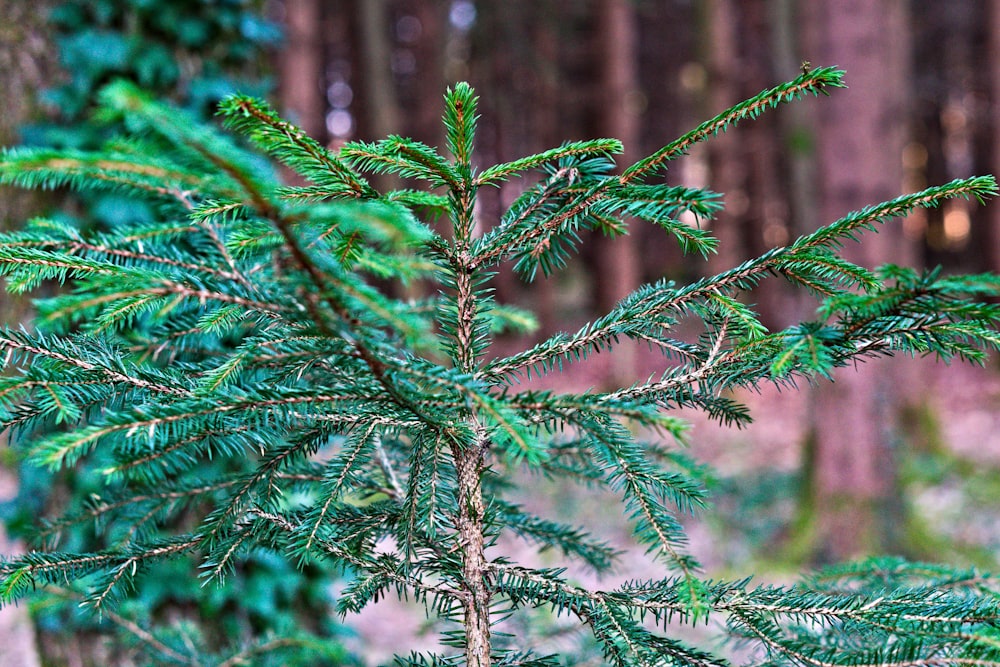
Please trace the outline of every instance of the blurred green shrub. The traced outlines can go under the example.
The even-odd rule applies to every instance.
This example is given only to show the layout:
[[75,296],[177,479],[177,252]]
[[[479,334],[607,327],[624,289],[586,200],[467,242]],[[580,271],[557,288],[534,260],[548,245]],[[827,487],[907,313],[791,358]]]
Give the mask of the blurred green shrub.
[[[257,0],[68,0],[53,7],[49,19],[64,75],[41,94],[50,116],[21,129],[24,145],[74,150],[94,149],[124,129],[121,119],[100,113],[95,105],[98,90],[113,80],[126,79],[189,112],[193,119],[210,119],[222,98],[237,91],[263,96],[273,88],[268,72],[268,51],[281,45],[281,27],[263,15],[263,3]],[[115,660],[160,662],[172,656],[161,648],[173,644],[189,647],[208,664],[265,647],[264,653],[254,655],[253,664],[290,664],[307,644],[311,660],[323,655],[337,665],[351,663],[334,636],[340,631],[329,620],[331,572],[314,565],[299,570],[282,560],[261,552],[246,560],[223,586],[201,586],[196,563],[190,560],[157,563],[142,576],[143,581],[115,613],[98,618],[79,613],[76,592],[69,586],[33,600],[35,618],[45,646],[89,636],[91,643],[108,645],[83,660],[99,660],[98,653]],[[54,474],[36,466],[19,466],[19,497],[0,506],[0,515],[11,532],[36,544],[52,535],[37,535],[35,517],[96,498],[102,484],[93,463]],[[60,192],[52,218],[97,232],[124,224],[152,222],[158,211],[146,201],[109,190]],[[112,544],[91,524],[51,526],[64,548],[87,551],[110,548]],[[152,629],[163,645],[144,640],[135,628]],[[194,505],[188,511],[192,520],[205,510]],[[223,463],[205,462],[206,473]],[[284,638],[277,644],[269,643],[275,635]],[[58,423],[45,428],[59,430]]]

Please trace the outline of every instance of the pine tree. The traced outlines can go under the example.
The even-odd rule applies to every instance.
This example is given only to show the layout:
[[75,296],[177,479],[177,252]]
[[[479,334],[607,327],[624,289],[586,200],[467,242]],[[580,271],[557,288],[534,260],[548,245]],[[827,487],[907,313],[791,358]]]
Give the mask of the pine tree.
[[[726,661],[687,640],[677,626],[715,623],[766,665],[999,665],[997,580],[977,571],[882,558],[832,568],[785,587],[706,578],[686,544],[679,517],[706,505],[700,467],[684,455],[685,423],[669,411],[693,406],[730,425],[751,418],[727,389],[820,380],[861,359],[900,353],[982,362],[997,345],[998,276],[951,276],[894,266],[868,270],[837,255],[843,245],[910,211],[956,197],[984,199],[998,192],[989,176],[959,180],[865,208],[735,267],[686,285],[660,281],[643,287],[577,332],[557,334],[513,355],[495,355],[488,348],[502,329],[530,326],[530,313],[493,300],[490,281],[509,266],[526,279],[561,269],[586,229],[621,235],[627,218],[663,227],[685,251],[707,255],[716,245],[707,231],[680,221],[682,213],[709,220],[721,203],[713,192],[664,183],[665,168],[696,144],[770,108],[843,85],[840,70],[808,67],[799,77],[736,105],[636,163],[615,169],[621,142],[611,139],[575,142],[487,169],[473,164],[477,97],[462,83],[445,94],[446,152],[396,135],[374,143],[354,142],[334,155],[255,99],[234,95],[219,111],[230,129],[310,182],[304,186],[281,186],[267,162],[243,144],[119,82],[103,90],[104,113],[120,116],[132,133],[97,152],[10,149],[0,163],[0,181],[30,187],[109,189],[148,201],[157,220],[86,232],[57,219],[37,219],[0,239],[0,268],[11,292],[27,292],[47,281],[69,282],[72,289],[38,301],[33,327],[0,332],[8,373],[2,380],[2,424],[37,463],[56,469],[93,463],[106,492],[78,501],[44,527],[50,537],[74,523],[92,523],[109,538],[107,550],[74,554],[51,547],[0,563],[3,601],[10,603],[45,583],[85,585],[87,605],[99,613],[132,585],[148,563],[195,555],[209,584],[222,579],[248,554],[263,550],[299,564],[321,561],[341,566],[354,577],[337,604],[348,615],[390,593],[418,600],[443,623],[441,653],[397,657],[397,665],[557,665],[577,662],[501,633],[506,618],[553,611],[587,629],[606,663],[616,665],[723,665]],[[563,570],[515,563],[498,549],[501,536],[518,536],[600,573],[612,568],[618,552],[583,529],[532,514],[515,501],[522,469],[606,488],[620,498],[637,541],[664,565],[664,578],[600,590],[583,587]],[[611,349],[623,338],[640,341],[663,353],[663,372],[615,391],[570,393],[525,389],[520,383]],[[767,331],[741,297],[765,278],[777,276],[809,290],[819,301],[816,318],[779,332]],[[531,171],[542,174],[494,224],[476,218],[476,192]],[[364,174],[392,174],[424,188],[376,192]],[[434,287],[423,301],[398,299],[392,286],[418,281]],[[695,341],[681,338],[678,323],[695,319],[702,329]]]

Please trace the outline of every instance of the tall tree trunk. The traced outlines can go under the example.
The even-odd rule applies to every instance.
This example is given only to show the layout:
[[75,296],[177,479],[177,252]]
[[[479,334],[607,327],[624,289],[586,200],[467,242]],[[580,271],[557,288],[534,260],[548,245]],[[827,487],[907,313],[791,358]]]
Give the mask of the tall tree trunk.
[[319,0],[285,0],[285,20],[286,38],[280,58],[280,90],[281,104],[285,114],[295,122],[310,136],[321,140],[325,135],[325,101],[322,88],[323,64],[323,46],[320,32],[321,24],[321,8]]
[[[668,141],[683,134],[703,119],[701,115],[699,81],[691,79],[691,74],[700,71],[696,62],[699,30],[676,30],[676,26],[696,26],[697,3],[679,2],[648,3],[636,3],[638,28],[640,96],[635,101],[643,109],[642,138],[639,154],[644,157],[659,149]],[[653,228],[648,228],[641,236],[642,281],[657,280],[665,277],[683,282],[687,278],[690,265],[703,266],[700,258],[686,258],[674,238]],[[683,175],[685,166],[694,162],[686,160],[678,164],[679,170],[666,176],[673,183],[690,183]],[[663,38],[668,33],[671,39]]]
[[[815,136],[817,128],[811,124],[812,110],[805,104],[793,104],[788,106],[778,118],[777,136],[784,150],[783,186],[788,210],[786,231],[787,241],[814,230],[818,180],[816,175]],[[800,73],[808,50],[796,40],[802,17],[796,0],[773,0],[769,5],[769,19],[771,27],[775,71],[777,80],[790,80]],[[782,307],[784,320],[774,322],[780,327],[808,318],[806,298],[799,290],[784,290]]]
[[[529,69],[529,61],[533,64],[536,71],[529,90],[525,91],[526,98],[533,100],[526,118],[531,135],[530,141],[522,148],[522,154],[527,154],[559,145],[565,138],[559,135],[563,129],[560,123],[560,99],[559,38],[558,29],[559,11],[549,6],[535,8],[524,20],[531,48],[530,53],[523,56],[528,62],[521,64],[522,71]],[[539,323],[539,334],[546,337],[557,332],[560,328],[557,306],[558,302],[557,287],[558,276],[538,275],[531,287],[530,294]],[[507,190],[505,194],[512,202],[514,193]]]
[[[783,183],[782,148],[778,141],[780,115],[766,114],[752,122],[715,137],[706,145],[711,188],[721,192],[725,206],[713,223],[713,232],[719,240],[719,252],[709,257],[708,268],[713,273],[726,270],[786,242],[789,236],[790,210],[787,185]],[[702,6],[702,54],[709,76],[706,117],[754,95],[775,83],[774,63],[776,46],[773,3],[762,0],[709,0]],[[764,324],[770,328],[780,328],[791,323],[787,286],[779,281],[764,281],[749,298],[755,303]]]
[[[907,60],[904,0],[856,0],[833,3],[815,3],[811,17],[816,62],[837,64],[846,70],[849,87],[817,105],[818,219],[826,224],[864,205],[897,196],[903,183],[901,156],[905,140],[907,91]],[[898,364],[882,362],[837,372],[835,383],[822,382],[813,393],[811,470],[811,501],[814,512],[812,559],[816,561],[840,560],[865,553],[896,550],[895,534],[901,524],[894,502],[896,487],[893,442],[904,372]],[[859,245],[847,246],[845,256],[869,267],[883,262],[908,263],[914,254],[897,221]]]
[[[636,103],[639,92],[637,30],[635,10],[629,0],[599,0],[597,7],[598,52],[601,66],[601,88],[597,97],[599,108],[598,124],[602,135],[620,139],[626,148],[621,162],[629,164],[637,159],[641,136],[639,110]],[[610,239],[599,237],[596,244],[596,304],[600,313],[606,312],[621,299],[639,286],[641,265],[638,254],[638,238],[642,231],[638,225],[632,224],[628,235]],[[615,351],[614,364],[608,381],[616,386],[634,381],[637,369],[635,348],[623,344]]]
[[[1000,174],[1000,0],[989,0],[988,9],[988,43],[986,52],[987,60],[981,65],[989,68],[990,82],[988,92],[988,104],[986,117],[991,120],[991,139],[992,153],[990,171],[995,174]],[[994,205],[989,208],[990,216],[988,228],[990,232],[989,241],[990,259],[989,270],[1000,273],[1000,207]]]
[[[7,146],[18,142],[19,126],[32,120],[40,112],[36,105],[37,92],[54,79],[52,71],[55,67],[54,50],[45,22],[50,2],[26,3],[15,0],[0,0],[0,16],[5,17],[0,29],[0,99],[5,107],[0,117],[0,146]],[[0,613],[0,666],[35,667],[40,664],[33,626],[26,606],[6,605]],[[0,228],[8,229],[17,221],[22,221],[41,211],[43,199],[39,194],[9,187],[0,187]],[[27,319],[28,299],[15,299],[3,294],[0,298],[0,322],[13,326]],[[0,466],[0,500],[5,501],[17,495],[18,484],[17,473],[4,465]],[[0,554],[10,556],[20,551],[20,545],[12,543],[0,522]],[[0,445],[6,449],[6,435]]]
[[392,67],[392,32],[389,14],[388,0],[364,0],[355,3],[361,38],[359,66],[364,70],[362,81],[367,113],[368,127],[374,139],[381,139],[391,134],[398,134],[403,130]]
[[[358,120],[369,133],[367,139],[380,140],[391,134],[400,134],[403,130],[396,84],[392,68],[393,32],[389,12],[389,0],[356,0],[354,5],[360,40],[357,65],[362,71],[361,84],[364,101],[365,118]],[[400,188],[402,181],[398,177],[390,175],[380,175],[371,178],[382,191]]]
[[[485,3],[480,7],[472,40],[472,78],[479,82],[483,115],[479,135],[479,154],[484,163],[502,162],[557,146],[575,131],[574,119],[567,118],[563,72],[565,39],[561,33],[567,20],[557,2],[518,5],[518,12],[500,3]],[[539,320],[539,336],[550,335],[566,325],[559,317],[556,288],[560,275],[547,277],[539,272],[529,289],[512,271],[504,270],[495,278],[496,296],[501,303],[528,302]],[[485,230],[497,223],[501,213],[538,177],[536,173],[479,192],[479,213]]]
[[[920,185],[946,182],[973,173],[992,173],[992,126],[996,120],[989,107],[991,80],[997,66],[990,58],[989,2],[977,1],[942,3],[929,0],[917,0],[911,3],[914,40],[916,146],[924,149],[911,154],[908,168]],[[923,249],[927,264],[968,272],[987,271],[992,264],[991,253],[993,230],[988,222],[996,215],[991,207],[980,207],[961,201],[924,212],[914,226],[914,231],[922,233],[926,242]]]
[[443,133],[441,119],[443,109],[442,98],[445,88],[445,53],[447,45],[448,21],[448,5],[437,0],[418,0],[413,3],[412,11],[421,29],[413,47],[416,60],[416,67],[411,118],[406,120],[410,130],[405,136],[411,136],[432,146],[443,146]]
[[[708,270],[713,274],[737,265],[746,258],[739,229],[740,220],[747,207],[746,177],[747,166],[740,149],[740,143],[734,133],[730,132],[715,136],[707,146],[712,189],[722,193],[725,207],[713,222],[713,234],[719,241],[718,252],[708,258]],[[707,0],[703,4],[703,13],[700,18],[702,38],[701,48],[708,75],[707,107],[702,115],[708,118],[738,102],[740,97],[739,77],[741,66],[739,51],[738,18],[737,8],[733,0]]]
[[[786,171],[783,166],[784,148],[779,142],[781,114],[765,114],[738,130],[738,157],[745,165],[746,212],[739,224],[742,260],[758,256],[789,241],[789,218],[788,185],[782,182]],[[739,3],[739,18],[737,24],[741,50],[738,70],[739,94],[730,104],[750,97],[775,84],[775,26],[772,21],[773,0],[747,0]],[[794,323],[786,303],[791,291],[784,280],[764,280],[748,298],[755,303],[765,327],[779,329]]]
[[[961,175],[987,173],[1000,174],[1000,161],[996,160],[997,150],[998,109],[996,84],[1000,75],[1000,64],[995,60],[1000,53],[996,28],[1000,23],[995,18],[997,2],[974,2],[969,22],[966,27],[967,51],[965,66],[971,89],[967,91],[968,113],[967,149],[972,166]],[[999,271],[1000,267],[993,245],[1000,216],[992,207],[977,206],[970,202],[962,202],[961,206],[967,209],[971,223],[967,235],[956,238],[963,252],[959,254],[959,270],[966,272]]]

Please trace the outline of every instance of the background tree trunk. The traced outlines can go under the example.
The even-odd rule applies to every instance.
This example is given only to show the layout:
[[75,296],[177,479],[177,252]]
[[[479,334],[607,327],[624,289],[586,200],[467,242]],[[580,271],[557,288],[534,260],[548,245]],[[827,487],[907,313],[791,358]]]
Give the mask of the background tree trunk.
[[[635,98],[636,107],[641,110],[641,138],[640,157],[653,153],[669,141],[681,135],[703,120],[699,104],[704,85],[703,67],[697,60],[697,45],[700,38],[696,17],[698,13],[697,3],[676,0],[672,2],[636,3],[637,41],[639,53],[639,91]],[[682,281],[690,275],[692,266],[703,268],[701,257],[685,257],[675,239],[648,226],[641,237],[639,260],[642,264],[642,281],[650,282],[666,277]],[[685,174],[686,167],[696,160],[683,160],[666,179],[675,184],[690,183]],[[684,30],[677,30],[676,26],[689,26]]]
[[407,135],[433,146],[443,147],[443,132],[441,122],[445,86],[453,82],[447,81],[444,74],[448,39],[448,4],[435,0],[417,0],[410,3],[408,21],[416,20],[416,24],[405,24],[413,27],[407,34],[407,46],[414,59],[414,69],[400,84],[405,94],[400,94],[400,105],[409,112],[404,120],[408,128]]
[[[733,131],[715,136],[706,146],[711,188],[722,194],[724,207],[713,222],[713,234],[719,241],[718,252],[708,257],[708,271],[713,274],[737,265],[745,259],[738,227],[747,206],[746,180],[747,165],[743,158],[738,138]],[[707,0],[703,4],[701,23],[702,42],[701,47],[708,77],[706,107],[701,116],[708,118],[740,100],[739,77],[741,66],[738,44],[738,10],[733,0]]]
[[[815,213],[817,209],[817,190],[819,181],[816,172],[815,138],[817,129],[812,123],[812,112],[807,103],[786,106],[777,117],[775,134],[782,148],[781,181],[787,216],[784,228],[778,231],[786,242],[815,229]],[[801,15],[798,0],[774,0],[768,6],[775,75],[776,80],[791,80],[800,74],[807,55],[814,58],[811,49],[799,42]],[[780,300],[773,323],[778,329],[810,318],[811,303],[807,303],[809,297],[797,289],[780,289]]]
[[364,0],[355,3],[357,24],[359,28],[360,50],[357,66],[363,70],[361,80],[366,107],[368,124],[366,128],[369,140],[383,139],[390,134],[399,134],[403,128],[392,64],[393,50],[393,23],[389,11],[389,0]]
[[[817,121],[818,222],[826,224],[859,207],[897,196],[902,187],[902,152],[906,138],[907,58],[904,0],[855,0],[835,3],[816,3],[809,18],[816,62],[837,64],[848,72],[848,90],[837,92],[814,107]],[[811,449],[807,455],[811,481],[809,499],[813,512],[811,559],[820,562],[840,560],[874,552],[897,551],[902,520],[895,502],[896,475],[893,445],[905,369],[890,359],[838,371],[835,383],[821,382],[813,393]],[[864,244],[849,246],[844,254],[851,260],[869,266],[888,261],[903,264],[912,263],[915,252],[903,235],[901,222],[894,221],[879,234],[866,236]]]
[[[601,68],[599,91],[596,95],[598,132],[602,136],[613,137],[622,141],[625,150],[619,161],[626,166],[638,159],[641,138],[638,69],[638,40],[635,8],[629,0],[600,0],[596,8],[597,42],[597,58]],[[633,220],[627,235],[611,238],[595,235],[595,288],[595,304],[598,312],[604,313],[640,285],[641,267],[638,250],[643,228]],[[635,380],[637,369],[636,348],[624,342],[614,353],[614,365],[606,381],[615,386],[627,384]]]
[[300,126],[306,133],[320,141],[326,136],[325,115],[326,105],[323,93],[324,56],[321,31],[322,23],[321,7],[318,0],[285,0],[285,18],[286,40],[280,56],[280,88],[281,106],[289,118]]
[[[711,188],[722,193],[725,207],[714,222],[714,231],[720,242],[718,254],[709,257],[708,263],[711,273],[722,271],[787,242],[790,212],[782,162],[783,148],[775,139],[779,134],[779,114],[765,114],[755,120],[713,138],[707,146]],[[737,2],[730,0],[711,0],[705,3],[703,20],[704,56],[709,76],[708,107],[702,115],[708,117],[773,85],[777,78],[774,65],[776,45],[772,3],[756,0]],[[780,281],[764,281],[750,297],[767,327],[780,328],[789,324],[786,305],[788,291]]]
[[[45,21],[49,10],[49,2],[26,3],[15,0],[0,0],[0,14],[4,19],[0,24],[0,98],[6,106],[0,116],[0,147],[18,143],[18,128],[39,115],[37,93],[52,80],[55,66],[53,46],[48,38]],[[5,606],[0,613],[0,667],[36,667],[40,664],[34,630],[27,606]],[[0,186],[0,227],[5,230],[41,211],[43,202],[39,192]],[[27,301],[4,294],[0,296],[0,321],[11,326],[27,320],[29,310]],[[7,467],[13,457],[4,456],[0,461],[0,503],[17,496],[18,482],[15,471]],[[20,545],[11,542],[0,522],[0,554],[11,556],[21,551]],[[4,433],[0,447],[9,454]]]
[[[990,0],[988,4],[987,17],[988,32],[989,36],[985,52],[986,62],[992,64],[989,68],[990,81],[988,91],[986,119],[991,124],[991,141],[990,172],[996,174],[1000,174],[1000,0]],[[1000,207],[995,206],[989,207],[988,227],[989,231],[987,246],[990,253],[989,269],[1000,273]]]

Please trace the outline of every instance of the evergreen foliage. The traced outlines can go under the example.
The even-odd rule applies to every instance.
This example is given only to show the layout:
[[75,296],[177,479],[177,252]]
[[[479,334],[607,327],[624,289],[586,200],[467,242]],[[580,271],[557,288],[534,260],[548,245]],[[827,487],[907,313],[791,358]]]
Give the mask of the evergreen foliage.
[[176,103],[201,115],[210,116],[221,98],[237,89],[263,94],[271,84],[262,76],[264,55],[282,39],[280,27],[264,17],[260,0],[237,0],[221,3],[206,3],[195,0],[62,0],[54,5],[47,18],[67,77],[44,93],[45,101],[58,113],[57,124],[31,128],[28,139],[67,147],[91,145],[100,133],[96,124],[82,122],[92,109],[94,92],[118,77],[133,81],[146,90],[161,91]]
[[[238,90],[264,96],[271,89],[266,53],[281,40],[281,27],[265,18],[261,0],[234,0],[221,3],[192,0],[64,0],[44,4],[47,34],[65,70],[41,95],[47,114],[19,131],[24,144],[38,147],[35,154],[42,160],[73,155],[81,159],[80,169],[67,171],[66,179],[106,183],[108,187],[58,191],[45,199],[59,225],[77,230],[91,241],[123,223],[141,226],[158,219],[156,200],[132,197],[118,187],[114,165],[92,161],[95,155],[120,155],[126,161],[146,151],[153,156],[160,146],[143,140],[117,140],[109,151],[102,144],[125,131],[121,115],[103,113],[97,104],[98,92],[115,79],[131,80],[159,99],[168,99],[200,122],[211,119],[221,99]],[[254,664],[290,665],[300,655],[311,665],[319,654],[338,664],[349,664],[351,658],[340,644],[343,627],[332,618],[330,589],[338,574],[332,567],[299,568],[271,553],[258,552],[245,559],[222,586],[202,587],[196,559],[164,561],[144,569],[143,584],[121,598],[115,612],[96,615],[80,613],[78,592],[50,586],[31,598],[42,662],[78,660],[86,664],[108,660],[116,664],[184,662],[176,656],[188,656],[187,662],[231,664],[252,654]],[[18,497],[0,503],[0,517],[10,535],[30,538],[37,516],[58,513],[66,498],[87,499],[104,492],[99,460],[84,460],[72,469],[48,470],[23,462],[22,450],[6,458],[4,465],[18,465]],[[57,525],[61,548],[78,552],[108,549],[108,536],[87,523]],[[214,464],[233,472],[233,460],[202,461],[202,475]],[[155,193],[162,173],[149,172],[147,186]],[[63,423],[51,420],[40,429],[63,430]],[[206,508],[190,505],[186,513],[204,512]]]
[[[36,463],[58,470],[91,462],[104,489],[50,522],[48,536],[76,523],[92,524],[108,541],[101,551],[41,550],[0,563],[3,601],[10,602],[45,584],[84,586],[86,603],[99,612],[140,580],[149,563],[198,557],[206,585],[215,585],[252,554],[274,554],[291,563],[333,563],[354,577],[337,604],[348,615],[391,593],[419,600],[443,623],[441,654],[398,656],[397,665],[574,665],[575,656],[547,653],[543,642],[503,635],[503,620],[547,609],[588,629],[607,665],[722,665],[726,660],[690,643],[678,625],[716,624],[735,640],[749,644],[756,665],[999,665],[997,580],[980,572],[882,559],[829,569],[787,587],[705,579],[678,518],[707,504],[698,468],[682,455],[686,424],[669,411],[688,405],[737,426],[750,418],[726,390],[772,382],[785,386],[825,376],[860,359],[903,352],[982,362],[997,345],[996,276],[948,276],[893,266],[867,270],[837,255],[842,246],[892,219],[954,197],[985,199],[998,190],[989,176],[959,180],[869,207],[724,272],[684,285],[660,282],[645,286],[575,333],[557,334],[519,353],[498,357],[489,348],[499,329],[531,322],[530,314],[494,300],[490,280],[510,262],[526,278],[560,269],[587,229],[620,234],[626,217],[659,225],[689,252],[712,253],[715,242],[705,231],[678,221],[684,212],[707,220],[721,205],[714,193],[662,183],[662,172],[694,144],[779,104],[841,86],[842,72],[819,67],[724,112],[641,161],[616,172],[614,140],[582,141],[483,170],[473,160],[477,98],[463,83],[445,94],[446,152],[400,137],[349,145],[334,155],[252,97],[231,96],[220,107],[227,126],[311,182],[308,186],[281,186],[254,152],[123,84],[113,84],[101,96],[106,113],[119,115],[134,135],[92,153],[10,149],[0,162],[0,182],[36,187],[107,189],[148,202],[156,220],[91,232],[43,218],[0,238],[0,268],[11,291],[29,291],[48,279],[68,282],[72,291],[38,301],[38,318],[30,330],[6,329],[0,337],[10,372],[0,387],[3,426]],[[620,498],[636,540],[665,566],[664,578],[595,591],[577,584],[566,570],[531,567],[508,559],[497,545],[513,535],[602,573],[614,566],[618,552],[580,528],[536,516],[515,502],[520,469],[605,487]],[[614,391],[570,393],[524,389],[521,382],[613,348],[622,339],[642,340],[663,353],[665,371]],[[740,296],[771,275],[807,288],[820,302],[816,320],[771,333]],[[493,226],[476,217],[477,190],[536,169],[543,174]],[[398,174],[425,188],[377,193],[364,173]],[[395,285],[431,285],[423,300],[400,299]],[[677,323],[694,318],[703,325],[697,340],[678,338]]]

